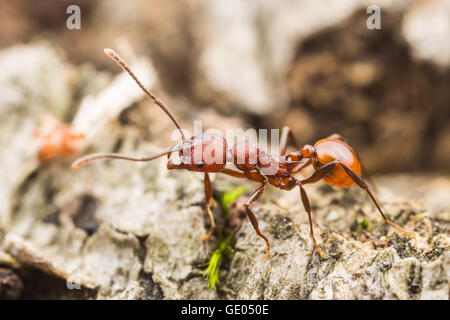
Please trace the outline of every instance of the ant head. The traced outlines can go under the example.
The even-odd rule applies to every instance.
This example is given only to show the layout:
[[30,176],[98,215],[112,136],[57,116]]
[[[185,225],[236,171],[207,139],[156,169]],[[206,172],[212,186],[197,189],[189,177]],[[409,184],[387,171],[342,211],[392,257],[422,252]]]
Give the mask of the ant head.
[[194,136],[180,143],[181,150],[180,150],[178,159],[170,159],[167,165],[167,169],[186,169],[190,171],[203,172],[219,172],[225,167],[226,163],[227,144],[225,139],[221,136],[213,134],[207,134],[200,136]]
[[312,145],[306,144],[306,146],[305,144],[301,150],[302,159],[303,158],[309,158],[313,156],[316,152],[316,150]]

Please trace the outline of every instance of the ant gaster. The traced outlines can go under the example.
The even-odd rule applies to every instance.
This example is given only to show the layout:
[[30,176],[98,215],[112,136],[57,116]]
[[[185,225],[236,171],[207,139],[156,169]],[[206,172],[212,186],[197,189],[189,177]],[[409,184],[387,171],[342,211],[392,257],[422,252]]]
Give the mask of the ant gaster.
[[[238,143],[230,149],[227,149],[227,141],[221,136],[208,134],[186,138],[180,126],[167,106],[144,87],[124,61],[112,49],[105,49],[105,53],[118,63],[136,82],[140,87],[171,119],[181,134],[182,142],[176,145],[167,151],[155,155],[143,157],[131,157],[118,154],[96,154],[88,155],[74,162],[72,167],[76,168],[94,160],[109,158],[122,159],[134,161],[149,161],[167,155],[169,159],[167,169],[183,169],[204,173],[204,186],[206,202],[206,209],[211,225],[209,232],[201,240],[209,239],[214,232],[215,224],[210,206],[215,203],[212,197],[212,190],[209,173],[219,173],[260,183],[259,187],[252,193],[244,205],[248,217],[256,233],[266,242],[267,248],[266,259],[270,253],[270,244],[268,238],[260,231],[256,217],[249,206],[262,195],[268,183],[282,190],[291,190],[298,186],[304,207],[308,215],[311,238],[318,252],[324,259],[325,255],[318,245],[314,234],[309,201],[303,185],[314,183],[322,179],[328,184],[340,188],[350,187],[356,185],[367,192],[385,221],[398,231],[410,235],[415,235],[415,233],[404,230],[386,218],[383,212],[366,183],[361,179],[362,171],[361,165],[353,148],[347,144],[341,136],[335,134],[317,142],[314,146],[307,144],[300,149],[289,127],[283,127],[280,144],[280,156],[273,156],[266,153],[256,144],[252,144],[247,141]],[[316,171],[308,178],[301,180],[296,179],[293,175],[311,164]],[[298,151],[286,153],[288,138],[295,145]],[[213,161],[205,161],[206,149],[214,159]],[[175,152],[179,152],[179,161],[175,161],[170,155]],[[227,160],[235,165],[238,170],[226,167]]]

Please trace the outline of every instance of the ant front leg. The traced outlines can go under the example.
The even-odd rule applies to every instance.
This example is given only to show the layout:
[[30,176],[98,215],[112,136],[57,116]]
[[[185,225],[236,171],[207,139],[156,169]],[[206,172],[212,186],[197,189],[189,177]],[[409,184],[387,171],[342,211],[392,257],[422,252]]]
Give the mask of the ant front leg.
[[270,253],[270,243],[267,237],[260,231],[258,222],[254,214],[251,210],[250,207],[251,203],[252,203],[258,199],[263,193],[265,189],[266,183],[267,185],[267,180],[264,180],[261,185],[257,190],[253,192],[244,205],[248,217],[256,233],[262,238],[263,238],[266,243],[267,247],[267,252],[265,256],[266,260],[269,257]]
[[215,226],[214,216],[213,215],[210,207],[212,203],[216,207],[216,203],[212,197],[212,190],[210,178],[208,173],[205,173],[204,185],[205,189],[205,203],[206,211],[208,215],[210,222],[211,225],[208,234],[202,237],[201,240],[206,240],[210,238],[214,232]]

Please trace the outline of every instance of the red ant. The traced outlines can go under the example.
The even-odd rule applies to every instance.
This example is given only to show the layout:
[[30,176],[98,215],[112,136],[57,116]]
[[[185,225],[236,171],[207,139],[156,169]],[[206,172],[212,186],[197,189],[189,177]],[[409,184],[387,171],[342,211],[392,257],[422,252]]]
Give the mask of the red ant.
[[[251,144],[247,141],[239,143],[228,150],[226,140],[221,136],[208,134],[186,138],[180,126],[171,112],[163,103],[144,87],[124,61],[112,49],[105,49],[105,53],[118,63],[136,82],[141,88],[171,119],[181,134],[182,142],[176,145],[167,151],[152,156],[140,157],[131,157],[118,154],[96,154],[88,155],[74,162],[72,167],[76,168],[94,160],[110,158],[138,161],[149,161],[167,155],[169,159],[167,169],[186,169],[190,171],[204,172],[204,186],[206,202],[206,209],[211,225],[209,232],[201,240],[209,239],[214,232],[215,224],[210,207],[214,203],[209,173],[221,173],[238,178],[247,179],[261,184],[250,196],[244,205],[248,217],[256,233],[265,240],[267,247],[266,259],[270,253],[270,244],[268,238],[260,231],[256,217],[249,206],[262,195],[268,183],[283,190],[292,190],[295,186],[299,188],[302,201],[309,218],[310,234],[316,249],[324,259],[325,255],[318,245],[314,234],[309,201],[303,185],[317,182],[322,179],[328,184],[340,188],[350,187],[356,185],[367,192],[385,221],[398,231],[406,234],[415,235],[415,233],[404,230],[386,218],[382,210],[365,182],[361,178],[362,170],[361,165],[353,148],[346,143],[341,136],[335,134],[325,139],[318,141],[314,146],[307,144],[300,149],[289,127],[283,127],[280,145],[280,156],[273,156],[266,153],[256,144]],[[292,176],[312,163],[315,170],[310,177],[302,180],[298,180]],[[288,137],[299,151],[286,153]],[[180,161],[176,162],[170,155],[174,152],[179,152]],[[225,167],[228,159],[236,166],[238,170]]]
[[39,161],[43,164],[47,164],[56,159],[58,159],[70,157],[77,153],[79,142],[84,139],[84,134],[80,133],[75,133],[69,124],[65,123],[58,118],[52,115],[50,115],[43,118],[42,124],[38,129],[34,131],[34,137],[42,141],[37,154]]

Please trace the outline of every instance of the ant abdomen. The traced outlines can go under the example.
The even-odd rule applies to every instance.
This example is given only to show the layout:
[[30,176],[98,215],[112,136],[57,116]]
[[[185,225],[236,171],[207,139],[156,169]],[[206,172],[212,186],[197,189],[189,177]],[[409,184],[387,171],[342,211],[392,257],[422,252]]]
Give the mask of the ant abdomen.
[[[336,160],[352,169],[358,176],[362,176],[362,170],[360,162],[353,148],[343,141],[339,139],[322,139],[315,144],[315,151],[317,154],[318,163],[313,162],[313,164],[316,169],[322,165]],[[323,178],[324,181],[329,184],[339,188],[346,188],[355,185],[354,181],[345,171],[342,166],[336,166],[330,173]]]

